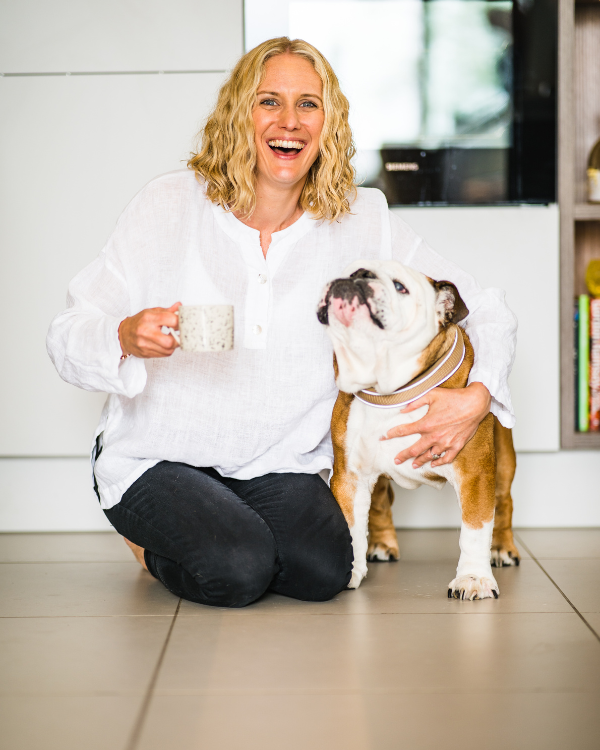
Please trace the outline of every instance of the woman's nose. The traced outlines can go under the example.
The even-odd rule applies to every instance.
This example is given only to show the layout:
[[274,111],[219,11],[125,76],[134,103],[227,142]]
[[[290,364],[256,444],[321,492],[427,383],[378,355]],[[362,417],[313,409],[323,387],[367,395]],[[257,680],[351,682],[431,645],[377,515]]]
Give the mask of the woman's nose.
[[300,127],[300,122],[295,106],[284,106],[281,111],[278,125],[287,130],[292,130]]

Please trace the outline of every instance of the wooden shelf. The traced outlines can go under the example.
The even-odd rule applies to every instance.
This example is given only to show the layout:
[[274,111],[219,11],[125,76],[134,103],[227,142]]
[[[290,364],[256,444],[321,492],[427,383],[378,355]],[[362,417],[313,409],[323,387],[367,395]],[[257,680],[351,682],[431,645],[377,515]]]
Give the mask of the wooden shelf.
[[584,433],[578,432],[574,432],[573,437],[573,444],[571,447],[578,449],[586,449],[591,450],[600,449],[600,432],[590,432]]
[[[584,203],[577,203],[574,208],[574,216],[575,220],[582,221],[596,220],[600,221],[600,204]],[[600,0],[597,0],[600,4]]]
[[573,370],[574,341],[573,314],[575,296],[586,292],[585,271],[590,260],[600,257],[600,205],[587,203],[587,185],[586,170],[589,153],[600,133],[600,1],[582,3],[571,0],[558,0],[559,13],[558,98],[558,192],[560,212],[561,344],[561,444],[563,449],[600,450],[600,433],[581,433],[576,431],[574,423],[575,399],[575,382]]

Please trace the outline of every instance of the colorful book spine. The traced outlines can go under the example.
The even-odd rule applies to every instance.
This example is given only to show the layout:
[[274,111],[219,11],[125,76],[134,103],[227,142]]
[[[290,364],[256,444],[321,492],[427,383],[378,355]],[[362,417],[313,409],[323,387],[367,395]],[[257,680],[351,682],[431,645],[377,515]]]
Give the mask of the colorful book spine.
[[579,361],[579,302],[576,297],[574,301],[573,324],[573,331],[574,335],[573,344],[573,360],[574,382],[574,392],[575,396],[574,401],[574,429],[578,431],[579,421],[579,372],[578,367]]
[[584,294],[579,296],[579,329],[578,352],[578,430],[581,432],[587,432],[589,428],[589,304],[590,300],[589,296]]
[[590,360],[589,377],[590,399],[590,406],[589,427],[590,431],[600,432],[600,298],[590,300]]

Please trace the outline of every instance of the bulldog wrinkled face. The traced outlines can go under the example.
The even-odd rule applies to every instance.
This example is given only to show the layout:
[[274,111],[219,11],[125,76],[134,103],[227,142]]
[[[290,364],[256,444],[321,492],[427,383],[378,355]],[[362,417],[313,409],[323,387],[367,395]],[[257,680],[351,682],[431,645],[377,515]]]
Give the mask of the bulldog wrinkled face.
[[354,335],[361,332],[371,337],[377,333],[394,330],[396,332],[410,326],[419,312],[423,310],[427,302],[433,302],[433,296],[421,281],[426,278],[396,262],[358,261],[344,271],[349,275],[334,280],[327,285],[317,309],[317,317],[321,323],[341,332],[340,326],[347,328],[352,327]]
[[389,393],[401,383],[408,382],[418,368],[421,353],[444,326],[453,319],[455,310],[453,286],[447,282],[435,282],[422,274],[395,261],[359,260],[345,269],[343,276],[327,284],[317,309],[318,320],[326,326],[334,347],[339,371],[337,382],[340,389],[350,393],[376,383]]

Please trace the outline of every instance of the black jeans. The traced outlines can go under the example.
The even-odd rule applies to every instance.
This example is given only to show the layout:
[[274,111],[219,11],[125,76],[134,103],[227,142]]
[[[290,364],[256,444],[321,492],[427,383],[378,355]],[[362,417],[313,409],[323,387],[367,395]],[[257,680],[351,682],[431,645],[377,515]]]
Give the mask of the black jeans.
[[319,601],[329,600],[348,585],[353,559],[350,534],[345,519],[330,490],[318,475],[300,474],[271,474],[249,480],[239,480],[222,477],[213,469],[163,461],[143,474],[125,493],[119,503],[104,513],[120,534],[145,549],[145,560],[149,571],[175,595],[194,602],[223,607],[242,607],[254,601],[268,590],[302,600]]

